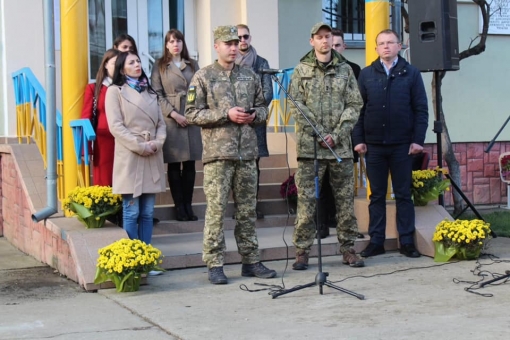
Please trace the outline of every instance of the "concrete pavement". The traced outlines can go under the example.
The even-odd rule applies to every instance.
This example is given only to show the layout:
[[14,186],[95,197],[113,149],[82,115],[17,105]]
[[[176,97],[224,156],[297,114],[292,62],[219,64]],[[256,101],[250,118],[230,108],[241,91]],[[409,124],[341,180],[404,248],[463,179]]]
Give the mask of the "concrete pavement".
[[[10,257],[22,257],[16,250],[11,253],[5,251],[10,245],[0,237],[0,306],[0,339],[187,339],[398,339],[506,339],[510,322],[508,315],[509,284],[490,286],[478,291],[495,296],[485,297],[465,292],[466,283],[455,284],[454,279],[473,281],[479,280],[472,273],[477,263],[473,260],[442,265],[435,263],[429,258],[409,259],[394,251],[367,260],[365,268],[351,268],[341,264],[338,256],[324,257],[324,271],[331,273],[329,279],[336,285],[365,295],[364,301],[325,286],[321,296],[317,286],[272,299],[267,291],[249,292],[241,289],[243,285],[252,290],[263,288],[255,283],[283,284],[288,288],[314,281],[317,270],[317,258],[312,258],[309,270],[301,272],[283,269],[293,261],[273,261],[266,264],[278,271],[278,278],[267,280],[240,277],[240,264],[226,266],[225,271],[230,280],[229,285],[217,286],[209,285],[205,267],[170,271],[158,277],[149,277],[148,284],[141,287],[139,292],[119,294],[113,289],[101,290],[97,293],[85,293],[76,284],[54,274],[52,269],[32,263],[19,270],[7,265]],[[484,256],[479,263],[491,264],[480,269],[501,274],[510,269],[510,238],[498,238],[491,241],[488,252],[499,257],[498,264]],[[27,289],[14,290],[12,285],[30,280],[32,284]],[[16,273],[35,271],[35,276],[16,279]],[[48,285],[47,276],[58,284]]]

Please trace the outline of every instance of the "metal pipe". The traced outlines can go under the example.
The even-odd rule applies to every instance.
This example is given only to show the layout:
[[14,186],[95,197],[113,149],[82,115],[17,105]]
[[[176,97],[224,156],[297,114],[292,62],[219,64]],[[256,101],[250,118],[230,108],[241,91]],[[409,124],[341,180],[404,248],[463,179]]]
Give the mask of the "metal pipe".
[[33,214],[32,218],[34,222],[38,222],[47,218],[58,212],[57,203],[58,203],[57,194],[57,164],[56,107],[56,86],[55,53],[54,30],[54,0],[44,0],[44,28],[45,50],[45,63],[46,110],[47,168],[46,172],[47,196],[47,207]]
[[397,34],[399,38],[402,42],[403,41],[402,30],[402,10],[401,12],[402,2],[399,0],[393,0],[393,6],[391,6],[392,10],[391,11],[392,18],[391,22],[392,28]]

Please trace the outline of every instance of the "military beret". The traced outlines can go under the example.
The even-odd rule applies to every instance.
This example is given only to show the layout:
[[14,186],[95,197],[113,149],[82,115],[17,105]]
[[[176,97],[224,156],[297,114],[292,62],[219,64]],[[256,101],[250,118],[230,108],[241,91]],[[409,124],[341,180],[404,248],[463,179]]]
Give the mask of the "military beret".
[[318,32],[321,28],[326,28],[330,31],[332,31],[332,29],[330,25],[326,24],[323,22],[319,22],[314,25],[311,30],[311,34],[312,36]]
[[214,35],[214,41],[218,40],[226,42],[234,40],[239,40],[238,34],[238,30],[236,26],[220,26],[216,28],[215,28],[213,33]]

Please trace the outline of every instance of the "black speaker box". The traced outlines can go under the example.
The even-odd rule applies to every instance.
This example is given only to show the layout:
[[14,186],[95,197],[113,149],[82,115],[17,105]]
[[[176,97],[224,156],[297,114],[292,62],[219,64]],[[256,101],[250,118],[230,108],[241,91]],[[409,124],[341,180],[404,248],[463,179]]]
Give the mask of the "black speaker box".
[[410,42],[411,64],[415,66],[423,72],[434,71],[450,71],[459,69],[458,25],[457,18],[457,0],[408,0],[408,6],[410,33]]

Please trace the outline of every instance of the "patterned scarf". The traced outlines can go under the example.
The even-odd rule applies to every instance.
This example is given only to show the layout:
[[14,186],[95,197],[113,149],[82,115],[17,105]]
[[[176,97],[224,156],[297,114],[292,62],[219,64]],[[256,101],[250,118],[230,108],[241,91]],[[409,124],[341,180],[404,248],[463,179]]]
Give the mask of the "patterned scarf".
[[235,61],[235,63],[239,65],[251,67],[252,69],[254,68],[257,55],[258,54],[252,44],[244,55],[240,53],[238,55]]
[[146,78],[140,79],[142,80],[132,78],[126,75],[126,82],[130,87],[134,89],[140,93],[144,91],[147,88],[148,84],[147,80]]

